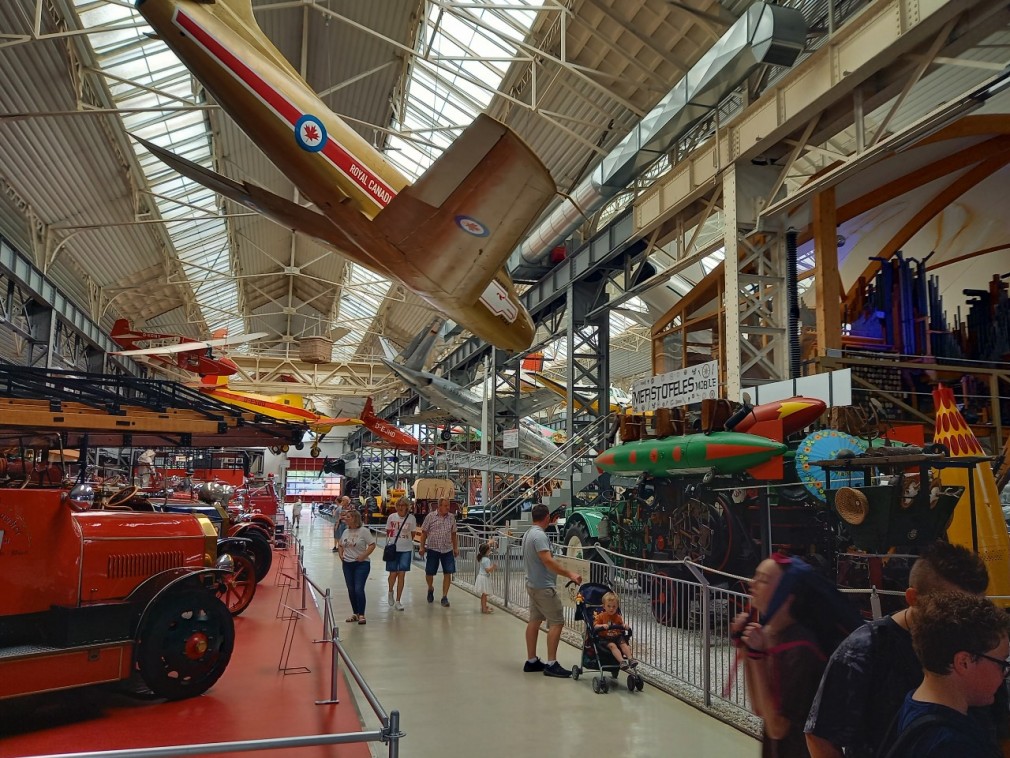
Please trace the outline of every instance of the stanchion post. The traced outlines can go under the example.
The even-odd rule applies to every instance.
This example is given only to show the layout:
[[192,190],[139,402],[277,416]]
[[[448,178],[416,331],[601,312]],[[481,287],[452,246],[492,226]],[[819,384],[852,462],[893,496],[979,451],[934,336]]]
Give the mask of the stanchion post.
[[704,703],[706,707],[711,707],[711,656],[712,648],[710,614],[711,599],[709,582],[702,571],[695,564],[685,563],[687,567],[698,581],[701,587],[701,601],[703,647],[702,670],[702,682]]
[[390,712],[386,729],[388,736],[388,754],[389,758],[398,758],[399,754],[399,741],[401,737],[400,728],[400,719],[398,710],[394,710]]
[[301,606],[298,610],[306,610],[307,606],[307,572],[303,565],[300,568],[301,592]]
[[330,695],[328,699],[315,701],[316,705],[327,704],[339,704],[338,689],[338,655],[337,646],[335,641],[339,633],[335,627],[332,631],[332,637],[328,639],[331,643],[331,680]]

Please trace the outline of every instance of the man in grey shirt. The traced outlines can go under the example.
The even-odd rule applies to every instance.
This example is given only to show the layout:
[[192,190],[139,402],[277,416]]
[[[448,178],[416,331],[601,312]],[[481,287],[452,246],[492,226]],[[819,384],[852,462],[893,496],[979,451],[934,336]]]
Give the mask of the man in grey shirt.
[[[550,513],[546,505],[539,504],[533,507],[531,514],[533,525],[523,536],[522,551],[526,580],[526,587],[530,602],[529,620],[526,630],[526,640],[528,659],[524,666],[524,672],[542,672],[547,676],[565,678],[571,677],[571,671],[562,667],[557,661],[557,653],[564,622],[562,604],[556,590],[556,579],[558,575],[566,576],[577,584],[582,584],[582,578],[578,573],[566,571],[552,556],[550,542],[544,529],[550,522]],[[546,621],[548,626],[547,641],[548,659],[546,665],[536,654],[541,621]]]

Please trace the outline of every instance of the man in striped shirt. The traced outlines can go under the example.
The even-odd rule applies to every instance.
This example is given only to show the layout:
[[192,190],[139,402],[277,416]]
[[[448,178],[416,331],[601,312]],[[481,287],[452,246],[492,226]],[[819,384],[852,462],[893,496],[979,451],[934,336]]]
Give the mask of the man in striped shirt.
[[436,511],[428,513],[422,524],[419,551],[419,556],[426,559],[425,576],[427,587],[427,602],[432,603],[434,599],[433,579],[441,563],[443,576],[441,606],[450,607],[447,594],[452,581],[452,575],[456,572],[455,557],[459,554],[457,530],[455,516],[449,512],[449,499],[441,498]]

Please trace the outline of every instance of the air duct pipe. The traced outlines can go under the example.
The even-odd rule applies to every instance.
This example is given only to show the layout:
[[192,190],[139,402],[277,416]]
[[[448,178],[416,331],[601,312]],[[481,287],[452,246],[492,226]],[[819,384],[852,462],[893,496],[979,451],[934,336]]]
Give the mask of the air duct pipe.
[[789,228],[785,234],[786,256],[786,275],[785,280],[788,315],[788,342],[789,376],[793,380],[801,377],[800,313],[798,287],[797,254],[797,231],[793,228]]
[[509,262],[509,270],[542,261],[554,247],[565,240],[592,214],[627,187],[653,163],[670,150],[687,131],[713,109],[760,65],[792,66],[805,46],[807,29],[806,20],[798,10],[761,2],[751,6],[684,76],[655,108],[645,116],[613,151],[603,158],[590,175],[543,220],[513,252]]

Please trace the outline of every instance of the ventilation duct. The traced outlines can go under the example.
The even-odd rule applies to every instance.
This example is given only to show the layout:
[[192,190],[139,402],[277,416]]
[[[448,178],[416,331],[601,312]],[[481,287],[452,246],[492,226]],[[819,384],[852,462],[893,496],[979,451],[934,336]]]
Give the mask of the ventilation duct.
[[540,223],[512,254],[508,265],[512,270],[526,263],[537,263],[582,224],[584,220],[629,185],[660,157],[668,152],[691,127],[708,114],[759,65],[791,66],[805,46],[807,29],[806,20],[798,10],[761,2],[751,6],[683,77],[660,103],[638,123],[622,142],[598,164],[591,174]]

